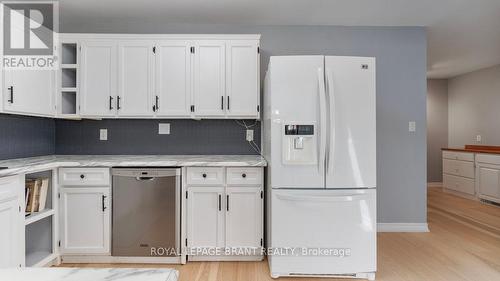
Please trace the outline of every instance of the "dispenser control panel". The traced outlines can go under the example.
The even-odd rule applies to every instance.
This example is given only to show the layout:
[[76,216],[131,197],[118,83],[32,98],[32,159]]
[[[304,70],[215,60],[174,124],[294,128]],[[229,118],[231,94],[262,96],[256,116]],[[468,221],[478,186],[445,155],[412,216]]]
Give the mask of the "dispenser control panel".
[[305,124],[304,122],[299,124],[285,124],[282,137],[283,139],[283,164],[300,165],[313,165],[317,164],[317,137],[314,123]]

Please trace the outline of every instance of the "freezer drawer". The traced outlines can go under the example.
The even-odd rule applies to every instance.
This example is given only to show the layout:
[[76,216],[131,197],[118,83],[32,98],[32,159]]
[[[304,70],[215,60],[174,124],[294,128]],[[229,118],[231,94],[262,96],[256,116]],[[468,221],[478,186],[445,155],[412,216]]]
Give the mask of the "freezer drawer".
[[[295,275],[339,275],[354,276],[358,273],[370,273],[376,271],[376,193],[375,189],[353,190],[295,190],[273,189],[271,193],[271,223],[270,248],[275,249],[296,249],[294,253],[285,253],[285,255],[270,255],[270,269],[273,277]],[[301,251],[308,250],[307,254]],[[319,249],[324,252],[319,254]]]

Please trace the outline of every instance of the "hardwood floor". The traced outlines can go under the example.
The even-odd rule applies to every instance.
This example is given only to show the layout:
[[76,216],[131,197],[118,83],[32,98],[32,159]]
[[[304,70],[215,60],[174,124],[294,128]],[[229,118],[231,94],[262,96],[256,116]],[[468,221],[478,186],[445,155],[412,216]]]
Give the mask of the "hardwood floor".
[[[430,233],[378,233],[378,265],[377,280],[390,281],[405,281],[424,280],[435,281],[466,280],[474,281],[487,280],[500,280],[500,236],[491,231],[490,227],[495,228],[500,225],[500,207],[490,206],[444,193],[436,189],[431,189],[428,193],[429,200],[428,217]],[[190,262],[185,265],[166,265],[162,266],[179,269],[181,281],[263,281],[271,280],[267,262]],[[61,266],[100,267],[158,267],[158,265],[126,264],[65,264]],[[281,278],[277,280],[316,281],[334,279],[314,278]]]

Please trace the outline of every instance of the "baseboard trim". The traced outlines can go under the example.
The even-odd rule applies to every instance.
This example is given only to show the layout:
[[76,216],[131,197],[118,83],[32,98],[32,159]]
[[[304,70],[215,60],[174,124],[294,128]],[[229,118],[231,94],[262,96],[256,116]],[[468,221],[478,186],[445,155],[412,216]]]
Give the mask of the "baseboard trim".
[[429,232],[428,224],[426,223],[378,223],[377,226],[377,232]]
[[429,187],[443,187],[443,182],[428,182],[427,185]]

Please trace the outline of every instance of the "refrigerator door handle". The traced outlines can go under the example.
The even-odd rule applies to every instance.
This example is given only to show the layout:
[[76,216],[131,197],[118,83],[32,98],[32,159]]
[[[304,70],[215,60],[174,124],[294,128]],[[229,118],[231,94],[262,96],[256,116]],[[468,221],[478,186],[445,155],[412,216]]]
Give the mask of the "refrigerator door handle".
[[326,92],[328,96],[329,118],[329,131],[327,143],[326,154],[326,173],[328,174],[333,164],[331,161],[334,161],[335,151],[336,126],[336,121],[335,117],[336,111],[336,107],[334,85],[332,75],[330,69],[326,68]]
[[291,201],[295,201],[318,202],[345,202],[358,201],[363,200],[368,198],[368,194],[355,194],[351,195],[333,196],[299,196],[280,194],[276,194],[277,198],[282,200]]
[[324,82],[325,77],[324,73],[323,68],[318,68],[318,85],[320,117],[319,124],[320,122],[319,138],[320,136],[319,154],[318,169],[322,175],[324,173],[326,156],[327,134],[327,109],[326,107],[327,103],[326,99],[325,80]]

